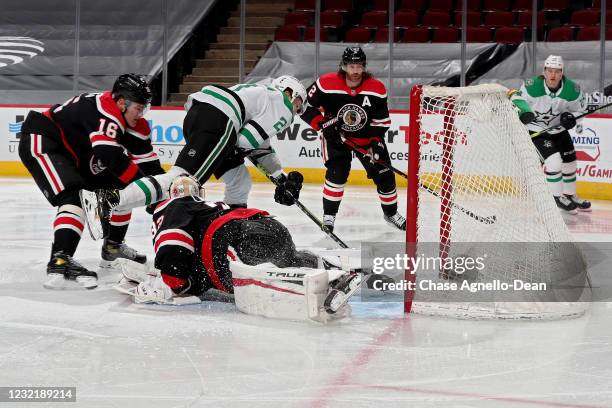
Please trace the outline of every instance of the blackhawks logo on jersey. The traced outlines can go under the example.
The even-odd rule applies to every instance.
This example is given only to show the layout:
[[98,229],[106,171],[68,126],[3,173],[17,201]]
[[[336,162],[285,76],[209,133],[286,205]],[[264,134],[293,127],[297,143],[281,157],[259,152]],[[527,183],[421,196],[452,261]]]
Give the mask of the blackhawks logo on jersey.
[[341,129],[349,132],[354,132],[360,130],[367,124],[368,120],[367,114],[365,110],[358,105],[354,104],[347,104],[342,106],[338,112],[337,116],[341,124],[342,122]]

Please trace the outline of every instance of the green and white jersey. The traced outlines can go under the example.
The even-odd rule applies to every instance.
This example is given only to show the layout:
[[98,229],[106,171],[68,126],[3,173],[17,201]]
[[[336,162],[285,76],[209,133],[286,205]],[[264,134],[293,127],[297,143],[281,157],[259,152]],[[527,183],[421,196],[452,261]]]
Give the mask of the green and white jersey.
[[[286,95],[275,87],[255,84],[238,84],[228,88],[212,85],[204,87],[201,91],[189,95],[185,108],[187,111],[191,106],[193,100],[213,105],[226,114],[232,121],[237,134],[236,148],[248,154],[257,149],[260,162],[272,175],[277,176],[281,171],[280,162],[270,144],[270,138],[288,127],[292,122],[294,116],[292,103]],[[270,151],[267,158],[261,155],[262,150]]]
[[528,130],[538,132],[553,126],[560,126],[548,132],[551,134],[561,133],[564,129],[560,125],[560,115],[565,112],[569,112],[576,116],[583,114],[586,110],[586,99],[578,84],[564,77],[563,77],[560,88],[556,92],[552,92],[546,85],[544,77],[541,75],[529,79],[524,82],[520,89],[520,95],[530,106],[536,116],[535,120],[527,125]]

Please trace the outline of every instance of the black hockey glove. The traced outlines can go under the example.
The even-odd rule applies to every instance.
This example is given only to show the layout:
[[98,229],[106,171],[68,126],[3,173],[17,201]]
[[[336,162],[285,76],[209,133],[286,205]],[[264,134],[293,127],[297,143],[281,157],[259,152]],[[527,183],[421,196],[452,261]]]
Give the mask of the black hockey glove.
[[526,125],[534,121],[535,119],[535,114],[532,112],[523,112],[523,113],[519,115],[519,118],[522,123]]
[[561,114],[560,119],[561,126],[568,130],[572,129],[576,124],[576,120],[572,113],[568,112],[565,112]]
[[277,186],[275,190],[274,198],[277,203],[288,206],[293,205],[298,198],[299,200],[299,194],[302,187],[303,179],[302,174],[296,171],[292,171],[286,177],[283,173],[277,180]]
[[336,117],[328,115],[324,117],[320,124],[322,133],[324,138],[329,142],[338,144],[342,144],[340,137],[340,126],[338,121],[331,123]]
[[381,142],[373,142],[368,149],[368,156],[370,156],[372,162],[377,163],[381,161],[382,161],[385,156],[385,147],[383,143]]

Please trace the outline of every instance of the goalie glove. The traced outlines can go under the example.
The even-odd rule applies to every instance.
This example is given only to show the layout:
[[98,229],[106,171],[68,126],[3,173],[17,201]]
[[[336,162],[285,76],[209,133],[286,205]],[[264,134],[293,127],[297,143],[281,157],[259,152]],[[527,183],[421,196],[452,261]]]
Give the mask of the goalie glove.
[[565,112],[561,114],[560,119],[561,126],[567,130],[569,130],[576,126],[576,120],[573,114],[569,112]]
[[174,294],[172,290],[163,280],[161,274],[156,276],[150,276],[144,281],[137,286],[134,292],[134,301],[137,303],[148,303],[165,304],[171,302]]
[[286,177],[283,173],[275,180],[277,185],[274,196],[275,201],[280,204],[288,206],[293,205],[298,198],[299,200],[299,194],[302,187],[303,179],[302,174],[296,171],[292,171]]

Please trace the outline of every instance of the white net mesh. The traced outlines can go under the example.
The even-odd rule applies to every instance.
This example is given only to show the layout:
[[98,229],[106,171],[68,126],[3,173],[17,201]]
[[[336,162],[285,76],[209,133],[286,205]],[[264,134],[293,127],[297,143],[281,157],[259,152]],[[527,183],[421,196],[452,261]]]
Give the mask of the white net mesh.
[[[536,151],[513,106],[506,96],[507,89],[499,85],[481,85],[473,87],[451,88],[423,86],[418,109],[419,178],[418,199],[417,233],[415,254],[455,261],[459,258],[475,258],[484,256],[486,268],[462,273],[451,265],[436,272],[436,276],[417,273],[417,283],[424,279],[461,284],[466,280],[471,283],[514,282],[546,283],[547,291],[485,291],[473,293],[457,290],[444,292],[416,291],[411,311],[469,318],[499,317],[504,318],[559,318],[580,315],[586,310],[587,303],[577,302],[589,295],[584,259],[572,239],[548,189]],[[563,289],[581,286],[579,293]]]

